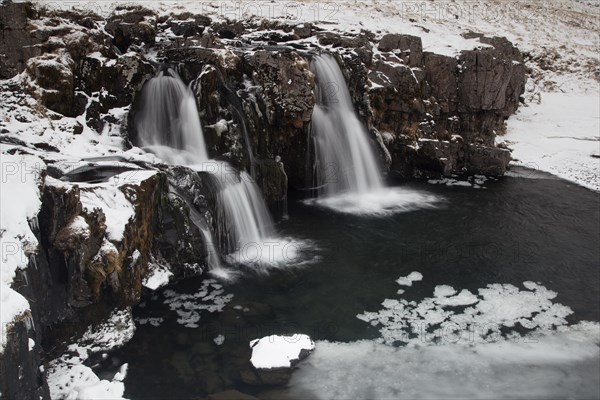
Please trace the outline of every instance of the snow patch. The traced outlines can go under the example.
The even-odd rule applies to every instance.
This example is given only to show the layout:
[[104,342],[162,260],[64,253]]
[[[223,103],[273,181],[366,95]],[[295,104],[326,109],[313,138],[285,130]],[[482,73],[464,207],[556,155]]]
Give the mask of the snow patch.
[[123,310],[117,310],[104,322],[96,326],[90,326],[80,340],[68,346],[67,353],[49,363],[48,380],[51,399],[58,399],[90,400],[103,399],[119,400],[123,398],[125,388],[123,383],[127,370],[127,364],[123,364],[111,381],[100,379],[91,368],[83,364],[90,354],[105,351],[122,346],[133,337],[135,330],[131,308]]
[[2,189],[0,193],[0,247],[2,251],[2,256],[0,262],[0,355],[6,344],[7,329],[14,320],[29,310],[29,304],[23,296],[11,288],[17,270],[26,268],[29,262],[30,257],[36,254],[38,249],[38,242],[30,225],[37,225],[37,215],[41,206],[40,193],[39,188],[42,183],[41,175],[45,168],[45,163],[37,156],[4,154],[8,147],[1,144],[2,158]]
[[168,284],[170,279],[174,274],[166,267],[155,263],[151,263],[149,267],[150,269],[147,276],[143,280],[142,284],[146,287],[151,290],[155,290],[159,288]]

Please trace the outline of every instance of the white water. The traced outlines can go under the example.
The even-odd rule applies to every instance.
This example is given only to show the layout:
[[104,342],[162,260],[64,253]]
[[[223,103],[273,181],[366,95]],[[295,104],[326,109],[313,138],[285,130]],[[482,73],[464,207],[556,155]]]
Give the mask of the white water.
[[396,188],[388,188],[384,186],[373,148],[368,138],[367,130],[356,115],[344,77],[334,57],[326,54],[314,57],[311,68],[317,77],[317,102],[314,108],[311,124],[311,132],[314,140],[317,160],[315,165],[319,198],[308,200],[307,203],[330,208],[340,212],[353,214],[384,215],[397,212],[406,212],[421,208],[433,208],[438,201],[436,197],[418,191]]
[[375,157],[367,136],[366,129],[356,116],[348,89],[342,73],[335,59],[329,55],[321,55],[314,58],[312,65],[312,70],[317,76],[317,103],[314,108],[311,127],[316,145],[316,149],[318,161],[317,170],[318,185],[323,188],[323,195],[332,196],[345,192],[356,193],[365,193],[369,191],[381,189],[383,185]]
[[[167,74],[161,71],[158,75],[149,81],[144,88],[141,111],[136,117],[136,125],[141,145],[161,159],[173,165],[184,165],[200,172],[207,172],[213,177],[218,189],[217,200],[218,211],[217,220],[217,231],[221,250],[230,253],[228,260],[237,264],[280,264],[286,258],[282,256],[275,257],[272,252],[273,242],[282,245],[290,240],[274,240],[275,236],[274,224],[258,187],[249,174],[235,170],[232,166],[224,162],[209,159],[207,153],[194,95],[173,70],[168,70]],[[203,217],[198,214],[188,202],[194,222],[199,228],[206,242],[209,267],[222,274],[226,271],[220,264],[219,256],[213,235],[207,227]]]
[[206,148],[198,115],[195,99],[191,91],[173,70],[169,69],[167,74],[163,71],[146,83],[143,94],[140,113],[136,118],[136,125],[141,145],[154,153],[160,158],[172,164],[185,164],[202,162],[208,160]]

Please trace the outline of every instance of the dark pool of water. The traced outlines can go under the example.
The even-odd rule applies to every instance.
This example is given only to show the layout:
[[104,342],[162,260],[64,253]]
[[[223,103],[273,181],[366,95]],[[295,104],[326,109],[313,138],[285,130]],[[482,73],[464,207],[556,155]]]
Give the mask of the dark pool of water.
[[[521,179],[512,177],[486,183],[486,189],[438,186],[421,183],[408,184],[406,188],[426,191],[445,199],[437,209],[426,209],[379,218],[340,214],[292,200],[289,204],[289,219],[280,223],[278,229],[283,235],[312,240],[319,248],[320,261],[300,268],[273,270],[267,275],[246,272],[236,283],[225,285],[225,292],[235,295],[223,313],[202,313],[199,328],[191,329],[177,324],[175,315],[162,303],[163,297],[159,294],[155,301],[147,300],[146,307],[134,309],[135,316],[161,316],[166,319],[160,326],[140,325],[131,342],[110,355],[114,363],[129,362],[125,396],[132,399],[165,398],[200,398],[208,393],[234,387],[247,392],[257,392],[252,387],[240,382],[237,370],[248,358],[248,340],[274,333],[305,332],[315,339],[346,341],[378,337],[378,330],[357,319],[356,315],[366,310],[379,311],[381,300],[395,296],[398,287],[394,280],[413,271],[420,271],[425,278],[404,295],[415,300],[431,296],[434,286],[442,284],[473,291],[492,283],[509,283],[521,287],[524,281],[536,281],[559,294],[555,301],[571,307],[575,313],[570,320],[600,320],[600,203],[598,194],[558,179]],[[191,293],[200,285],[201,279],[184,281],[170,289]],[[225,343],[218,347],[212,340],[219,334],[225,335]]]

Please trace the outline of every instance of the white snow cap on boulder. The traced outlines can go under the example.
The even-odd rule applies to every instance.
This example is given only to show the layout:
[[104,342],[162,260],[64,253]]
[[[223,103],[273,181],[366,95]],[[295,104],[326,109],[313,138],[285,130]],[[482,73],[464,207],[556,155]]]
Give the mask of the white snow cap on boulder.
[[251,362],[255,368],[260,369],[285,368],[289,368],[294,364],[302,359],[306,358],[315,347],[314,343],[308,335],[299,334],[288,336],[272,335],[250,341],[250,346],[252,350]]

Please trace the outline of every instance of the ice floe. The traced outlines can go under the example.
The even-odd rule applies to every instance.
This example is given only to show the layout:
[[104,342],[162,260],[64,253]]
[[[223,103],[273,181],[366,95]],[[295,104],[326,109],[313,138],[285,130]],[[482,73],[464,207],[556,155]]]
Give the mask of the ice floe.
[[176,292],[170,289],[165,290],[163,294],[165,298],[164,303],[167,304],[172,311],[176,312],[178,317],[177,322],[182,325],[189,328],[197,328],[201,315],[201,311],[212,312],[220,312],[224,309],[225,305],[231,301],[233,294],[224,294],[223,286],[213,279],[207,279],[202,282],[201,287],[194,293],[189,294]]
[[[550,330],[567,324],[566,317],[573,313],[570,308],[561,304],[551,302],[558,294],[541,285],[528,281],[523,283],[524,289],[508,284],[491,284],[478,290],[477,295],[466,289],[459,291],[448,285],[439,285],[434,290],[433,297],[425,298],[418,302],[401,299],[385,299],[382,303],[383,309],[376,312],[367,312],[357,315],[358,318],[380,328],[381,337],[379,341],[389,344],[403,343],[410,345],[445,342],[468,344],[501,340],[517,333],[519,326],[527,330]],[[398,283],[410,286],[413,281],[422,279],[422,275],[414,271],[409,276],[399,278]]]

